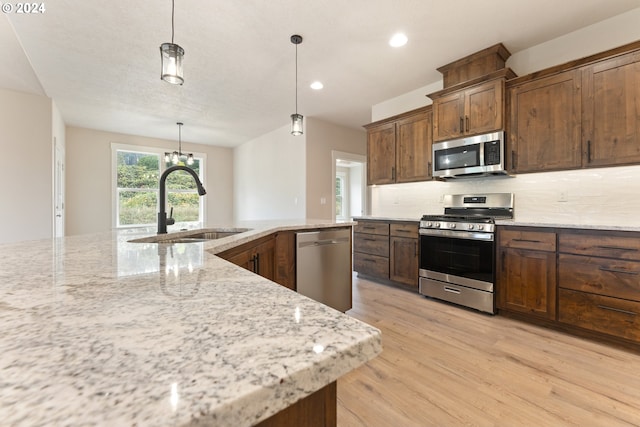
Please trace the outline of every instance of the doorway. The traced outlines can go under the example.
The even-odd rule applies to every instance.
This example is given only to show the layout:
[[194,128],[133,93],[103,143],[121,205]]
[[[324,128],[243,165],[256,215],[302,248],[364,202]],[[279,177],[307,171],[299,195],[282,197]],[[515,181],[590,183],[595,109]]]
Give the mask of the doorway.
[[56,137],[54,137],[54,222],[54,237],[64,237],[65,233],[65,179],[65,151],[63,146],[58,142]]
[[363,216],[367,211],[366,184],[366,157],[362,155],[336,151],[332,151],[332,162],[333,168],[332,175],[334,179],[332,203],[332,210],[335,220],[343,220],[347,221],[354,217]]

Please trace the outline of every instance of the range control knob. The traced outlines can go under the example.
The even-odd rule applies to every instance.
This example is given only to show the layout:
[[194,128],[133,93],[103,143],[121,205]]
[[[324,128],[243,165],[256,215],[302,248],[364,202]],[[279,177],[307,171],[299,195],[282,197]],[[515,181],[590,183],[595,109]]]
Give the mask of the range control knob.
[[442,225],[438,222],[437,222],[434,224],[435,228],[440,228],[440,225]]
[[450,223],[449,226],[450,228],[454,229],[456,228],[456,224],[454,223]]
[[472,224],[468,224],[468,228],[469,230],[473,230],[474,229],[474,225]]
[[426,228],[430,228],[434,225],[433,224],[432,222],[427,222],[426,226],[428,227]]
[[477,226],[478,231],[479,230],[483,230],[484,229],[484,225],[480,224]]

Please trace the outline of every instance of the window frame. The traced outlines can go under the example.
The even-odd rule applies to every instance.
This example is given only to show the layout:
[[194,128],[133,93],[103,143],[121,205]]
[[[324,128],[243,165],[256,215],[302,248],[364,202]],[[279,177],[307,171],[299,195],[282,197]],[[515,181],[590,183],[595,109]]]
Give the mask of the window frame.
[[[146,224],[133,224],[119,225],[119,191],[117,179],[117,164],[118,160],[117,155],[119,151],[125,151],[144,154],[158,155],[159,173],[159,178],[167,168],[165,164],[164,156],[166,152],[172,150],[166,148],[127,144],[111,142],[111,147],[111,184],[112,228],[117,229],[138,228],[156,226],[157,220],[152,223]],[[200,172],[199,177],[205,188],[207,187],[206,180],[206,173],[207,157],[206,153],[196,152],[192,152],[194,156],[200,163]],[[206,204],[202,197],[199,197],[199,221],[183,222],[179,224],[204,224],[206,216]],[[156,211],[159,211],[159,186],[154,189],[146,189],[142,190],[134,189],[129,189],[132,191],[155,191],[156,195]],[[171,192],[191,193],[192,191],[180,190],[171,190],[167,189],[166,196]],[[194,189],[193,193],[197,194],[197,190]]]

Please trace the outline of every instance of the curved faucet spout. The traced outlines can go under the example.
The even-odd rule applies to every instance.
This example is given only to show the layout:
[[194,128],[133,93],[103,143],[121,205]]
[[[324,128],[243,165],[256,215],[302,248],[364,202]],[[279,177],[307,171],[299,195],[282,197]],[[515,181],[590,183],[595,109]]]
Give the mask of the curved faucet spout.
[[167,226],[168,222],[166,214],[166,180],[168,175],[177,170],[182,170],[187,172],[192,175],[196,183],[198,194],[203,197],[206,193],[206,192],[198,176],[194,170],[185,166],[177,165],[166,169],[162,174],[159,181],[159,202],[158,223],[157,234],[167,234]]

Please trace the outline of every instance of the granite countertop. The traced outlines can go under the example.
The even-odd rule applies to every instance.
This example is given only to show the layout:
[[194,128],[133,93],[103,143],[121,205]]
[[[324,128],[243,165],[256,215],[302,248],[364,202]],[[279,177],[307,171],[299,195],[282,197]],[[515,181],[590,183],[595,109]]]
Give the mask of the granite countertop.
[[[562,228],[593,230],[624,231],[640,231],[640,225],[630,225],[626,224],[618,225],[612,225],[608,223],[596,224],[569,223],[551,220],[534,221],[530,220],[520,220],[516,219],[498,219],[495,221],[496,225],[522,226],[533,227]],[[360,216],[352,218],[356,221],[360,219],[364,220],[368,220],[408,222],[419,222],[421,218],[405,218],[393,217],[371,216]]]
[[379,221],[400,222],[413,222],[418,223],[420,222],[420,218],[404,218],[390,217],[370,216],[360,216],[356,217],[353,217],[354,221],[358,221],[359,219],[364,220],[375,220]]
[[208,242],[183,244],[129,243],[131,239],[152,235],[154,231],[134,229],[55,239],[0,245],[3,266],[0,276],[0,418],[5,425],[169,425],[210,424],[218,426],[249,426],[261,421],[339,378],[381,353],[381,335],[377,329],[216,257],[214,253],[276,231],[351,225],[305,220],[301,221],[246,223],[233,225],[253,229],[248,232]]
[[640,226],[624,225],[596,224],[572,224],[550,221],[546,222],[514,220],[504,219],[496,220],[496,225],[537,227],[556,228],[582,229],[587,230],[619,231],[640,231]]

